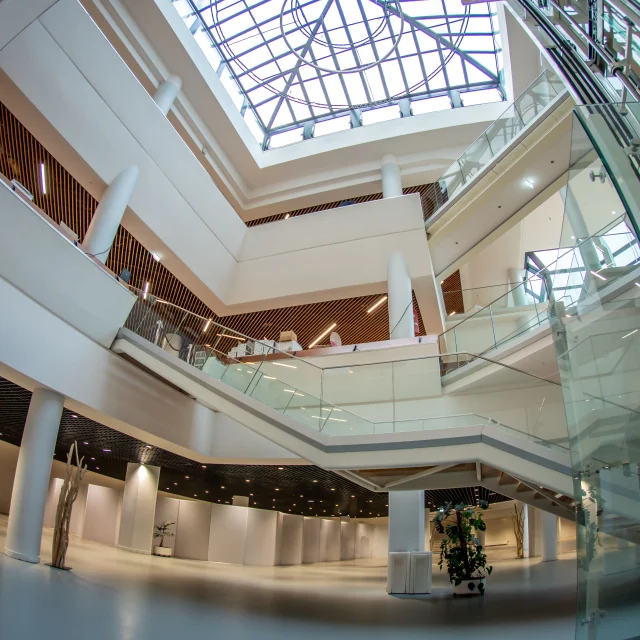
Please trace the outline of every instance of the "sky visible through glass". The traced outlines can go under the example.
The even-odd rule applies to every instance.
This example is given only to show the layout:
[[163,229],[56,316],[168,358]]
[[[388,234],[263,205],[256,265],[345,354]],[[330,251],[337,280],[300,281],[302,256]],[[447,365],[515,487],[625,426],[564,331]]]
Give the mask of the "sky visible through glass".
[[267,148],[362,125],[447,108],[502,100],[499,76],[501,57],[496,16],[490,3],[462,4],[460,0],[213,0],[174,0],[174,5],[209,60],[257,139]]

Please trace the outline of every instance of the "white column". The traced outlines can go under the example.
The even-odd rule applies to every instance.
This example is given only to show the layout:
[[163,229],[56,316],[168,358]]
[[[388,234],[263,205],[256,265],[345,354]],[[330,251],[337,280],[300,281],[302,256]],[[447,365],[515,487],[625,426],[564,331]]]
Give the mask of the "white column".
[[485,550],[486,536],[486,531],[482,531],[478,530],[475,533],[476,536],[480,545],[483,547],[483,551],[487,551]]
[[11,501],[5,549],[5,554],[16,559],[34,563],[39,563],[44,513],[55,446],[64,404],[64,396],[48,389],[38,388],[33,391],[19,453]]
[[542,524],[542,561],[552,561],[557,560],[557,546],[558,542],[557,523],[557,516],[544,511],[540,512]]
[[509,295],[512,306],[522,306],[527,304],[526,296],[523,283],[526,276],[526,272],[524,269],[514,268],[510,268],[507,270],[509,286]]
[[127,468],[118,539],[118,547],[139,553],[150,554],[152,547],[152,539],[158,486],[160,471],[159,467],[134,463],[128,463]]
[[408,268],[404,259],[400,253],[394,252],[390,256],[388,264],[388,307],[389,317],[390,339],[409,338],[414,336],[414,323],[412,289],[411,279]]
[[424,537],[424,551],[431,551],[431,527],[430,508],[427,507],[425,510]]
[[171,75],[159,85],[153,97],[154,100],[161,111],[166,116],[171,108],[171,107],[181,88],[181,78]]
[[103,263],[106,263],[110,250],[135,186],[139,172],[135,165],[130,165],[118,174],[106,189],[94,214],[82,244],[86,252],[94,256]]
[[381,171],[383,198],[389,198],[403,196],[402,185],[400,168],[394,155],[385,155],[382,160]]
[[390,491],[388,495],[389,503],[389,527],[388,548],[389,552],[424,551],[425,537],[425,519],[424,490],[412,490],[410,491]]

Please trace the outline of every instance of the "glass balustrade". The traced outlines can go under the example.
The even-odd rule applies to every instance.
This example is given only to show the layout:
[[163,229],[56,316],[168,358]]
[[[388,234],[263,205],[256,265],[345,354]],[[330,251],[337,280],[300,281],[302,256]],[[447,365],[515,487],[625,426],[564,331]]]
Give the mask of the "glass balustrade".
[[451,199],[468,184],[482,169],[487,164],[507,146],[565,90],[564,86],[557,76],[550,70],[545,70],[505,111],[442,175],[433,185],[428,195],[432,203],[429,215],[434,213]]
[[270,343],[257,341],[208,319],[186,311],[135,289],[138,296],[125,327],[169,354],[252,399],[288,416],[303,425],[328,436],[356,436],[470,427],[505,430],[547,446],[561,446],[566,440],[559,386],[552,380],[544,380],[483,359],[485,365],[492,368],[478,393],[457,393],[454,398],[443,391],[441,372],[450,364],[450,358],[470,359],[471,355],[463,353],[450,356],[433,356],[378,363],[318,367],[313,363],[277,349]]

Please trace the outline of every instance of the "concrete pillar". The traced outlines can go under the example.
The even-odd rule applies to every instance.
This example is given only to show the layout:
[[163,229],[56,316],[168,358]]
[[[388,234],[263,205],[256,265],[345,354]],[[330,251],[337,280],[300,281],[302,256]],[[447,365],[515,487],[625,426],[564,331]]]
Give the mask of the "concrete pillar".
[[415,336],[414,329],[412,286],[411,279],[408,268],[404,259],[400,253],[394,252],[390,256],[388,264],[388,307],[389,317],[390,339],[410,338]]
[[135,186],[139,172],[137,166],[131,165],[118,174],[104,192],[92,219],[82,244],[87,253],[94,256],[103,263],[106,263],[112,245]]
[[152,540],[160,467],[135,463],[128,463],[126,475],[118,539],[118,547],[138,553],[151,554]]
[[64,404],[64,396],[48,389],[38,388],[33,391],[19,453],[11,501],[5,549],[5,554],[16,559],[39,564],[43,520],[54,451]]
[[389,503],[389,527],[388,548],[389,552],[416,551],[424,551],[425,537],[425,519],[424,490],[413,490],[409,491],[390,491],[388,495]]
[[401,172],[395,156],[391,155],[385,155],[382,160],[381,170],[383,198],[389,198],[401,196],[403,195],[402,189]]
[[541,511],[542,531],[542,561],[552,561],[557,560],[557,555],[558,535],[557,530],[558,520],[556,515],[552,514],[545,511]]
[[181,78],[171,75],[159,85],[153,97],[154,100],[161,111],[166,116],[171,108],[171,107],[181,88]]
[[509,301],[512,306],[522,306],[527,304],[526,294],[524,289],[523,282],[526,276],[526,270],[517,268],[510,268],[507,270],[509,286]]

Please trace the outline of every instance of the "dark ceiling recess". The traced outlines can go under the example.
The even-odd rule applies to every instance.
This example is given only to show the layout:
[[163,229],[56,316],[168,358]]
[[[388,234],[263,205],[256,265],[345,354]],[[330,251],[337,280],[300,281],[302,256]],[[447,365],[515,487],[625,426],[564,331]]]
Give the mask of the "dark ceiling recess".
[[[234,495],[249,496],[251,507],[316,516],[348,515],[364,518],[388,515],[388,493],[375,493],[347,480],[338,474],[310,465],[206,465],[148,444],[65,409],[62,418],[55,451],[55,459],[64,461],[71,444],[75,439],[89,470],[124,481],[128,462],[141,462],[161,467],[159,489],[179,496],[230,504]],[[20,445],[32,392],[0,377],[0,439],[15,445]],[[481,487],[470,487],[447,490],[426,491],[426,505],[438,507],[447,502],[473,504],[477,496],[491,503],[508,499]]]
[[[209,318],[253,338],[279,339],[280,330],[294,330],[304,348],[334,322],[344,344],[358,344],[389,339],[386,305],[382,305],[375,313],[367,314],[366,310],[382,294],[337,300],[224,317],[219,317],[172,274],[121,225],[106,265],[117,275],[125,268],[132,272],[131,285],[141,290],[148,281],[151,294],[205,318]],[[0,171],[10,180],[16,178],[34,195],[34,202],[56,222],[64,221],[82,240],[98,202],[58,163],[5,106],[0,103]],[[48,183],[47,195],[42,195],[39,182],[39,163],[46,165]],[[414,296],[414,307],[417,312],[421,336],[426,333],[418,307]],[[229,350],[234,343],[229,342]]]

